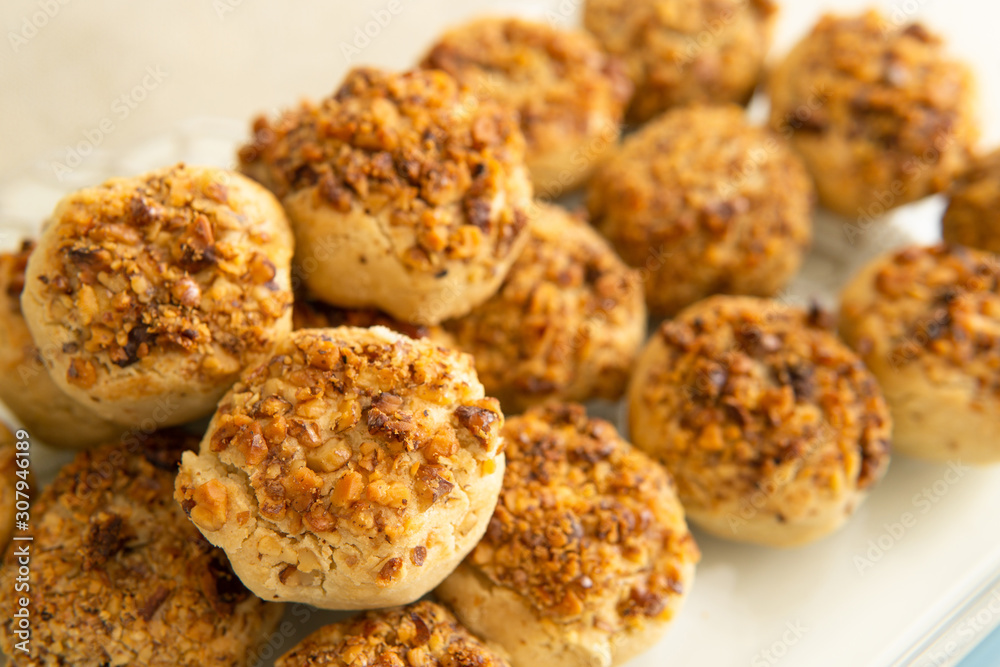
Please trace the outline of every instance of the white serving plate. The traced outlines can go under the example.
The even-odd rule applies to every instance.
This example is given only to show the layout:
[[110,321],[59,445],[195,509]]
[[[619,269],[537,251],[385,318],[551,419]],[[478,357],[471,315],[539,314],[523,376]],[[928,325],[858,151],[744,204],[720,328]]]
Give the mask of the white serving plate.
[[[783,551],[733,544],[695,532],[704,554],[689,601],[666,639],[628,667],[770,665],[842,666],[954,665],[1000,622],[1000,469],[966,469],[959,464],[934,465],[896,457],[886,477],[849,524],[837,534],[805,548]],[[33,235],[62,193],[115,176],[130,174],[183,160],[193,164],[233,166],[234,147],[246,136],[246,120],[203,118],[183,122],[124,153],[95,152],[60,182],[45,159],[27,167],[13,180],[0,184],[0,248],[14,247],[23,235]],[[882,251],[912,241],[935,241],[943,202],[934,198],[893,212],[888,221],[850,241],[844,227],[852,223],[821,212],[817,217],[817,242],[804,271],[779,299],[803,305],[815,300],[827,307],[836,306],[837,290],[857,267]],[[880,3],[890,11],[914,5],[934,15],[932,22],[954,36],[959,26],[973,22],[972,45],[981,44],[983,26],[1000,24],[1000,8],[963,0],[954,2],[967,10],[964,17],[930,0],[902,0]],[[548,8],[571,24],[580,0],[505,3],[477,0],[466,6],[421,16],[420,25],[430,22],[442,27],[483,8],[543,16]],[[302,636],[339,615],[298,609],[290,612],[273,640],[273,655],[280,655]],[[813,0],[785,0],[786,17],[778,34],[778,50],[782,51],[814,20],[825,3]],[[32,465],[44,482],[72,456],[35,444]],[[594,405],[591,410],[616,421],[622,411],[613,405]],[[865,3],[852,1],[837,3],[836,9],[855,10]],[[988,72],[1000,71],[992,53]],[[969,43],[956,45],[971,58]],[[760,119],[763,110],[758,104],[751,112]]]

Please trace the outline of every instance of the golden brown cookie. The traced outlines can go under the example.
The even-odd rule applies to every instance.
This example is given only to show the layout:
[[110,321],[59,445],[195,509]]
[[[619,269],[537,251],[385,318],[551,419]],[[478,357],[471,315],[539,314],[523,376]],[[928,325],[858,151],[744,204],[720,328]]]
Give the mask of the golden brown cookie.
[[276,199],[262,187],[237,174],[213,168],[188,167],[182,164],[134,177],[111,180],[98,187],[73,192],[60,202],[28,260],[22,303],[25,320],[57,386],[104,419],[145,428],[184,423],[208,414],[246,365],[259,363],[291,328],[290,266],[293,242],[288,222]]
[[692,106],[669,112],[630,137],[598,170],[588,188],[588,206],[594,224],[606,235],[627,263],[640,269],[645,279],[647,304],[654,314],[669,315],[702,298],[717,293],[769,296],[781,289],[797,272],[812,239],[812,187],[802,163],[778,136],[765,129],[748,124],[739,106],[712,107]]
[[636,355],[646,335],[646,314],[639,274],[626,266],[603,239],[586,222],[557,206],[539,203],[532,218],[531,234],[527,247],[514,264],[497,295],[465,317],[445,324],[459,348],[474,356],[478,375],[488,394],[498,398],[507,412],[517,412],[551,399],[582,401],[597,398],[616,400],[623,394]]
[[690,521],[705,530],[726,539],[783,547],[802,545],[835,531],[850,517],[888,468],[891,419],[877,382],[858,357],[825,328],[827,317],[817,309],[809,313],[765,299],[718,296],[699,302],[663,324],[641,354],[629,390],[630,431],[636,445],[661,460],[673,474]]
[[274,119],[259,118],[254,124],[254,140],[240,150],[241,169],[270,189],[283,201],[296,232],[298,275],[313,294],[327,302],[348,308],[377,308],[403,321],[430,324],[464,314],[493,295],[526,240],[527,213],[532,194],[524,159],[525,143],[514,112],[460,85],[445,72],[420,70],[398,74],[367,68],[352,71],[335,94],[317,103],[306,103]]
[[944,215],[942,232],[945,241],[952,244],[958,244],[1000,254],[1000,149],[977,160],[951,184],[949,205]]
[[847,17],[825,15],[774,69],[769,82],[772,128],[790,139],[814,178],[821,203],[834,212],[869,222],[895,207],[914,201],[946,188],[953,177],[965,167],[979,131],[974,109],[973,79],[969,69],[946,53],[943,41],[920,24],[896,25],[873,9],[863,14]]
[[840,329],[845,339],[857,351],[880,382],[894,419],[893,447],[898,452],[934,461],[958,461],[969,464],[1000,463],[1000,258],[993,254],[956,246],[937,245],[929,247],[911,246],[876,259],[854,277],[842,294]]
[[624,61],[636,89],[628,111],[629,120],[645,123],[667,109],[691,103],[747,103],[763,73],[764,60],[770,45],[776,5],[770,0],[586,0],[583,17],[585,27],[595,35],[603,48]]
[[114,440],[125,430],[124,426],[102,418],[61,390],[51,378],[42,360],[42,354],[35,345],[21,311],[20,299],[24,284],[24,275],[27,261],[36,244],[32,241],[24,241],[18,252],[0,253],[0,377],[5,378],[0,384],[0,399],[25,426],[31,436],[56,447],[79,449],[91,447]]
[[518,111],[527,146],[526,161],[538,196],[556,197],[581,185],[608,151],[617,146],[626,105],[631,97],[633,88],[620,62],[604,53],[590,34],[580,31],[563,29],[543,23],[514,18],[489,17],[476,19],[451,29],[440,38],[424,57],[421,67],[446,71],[483,98],[495,100]]
[[691,586],[699,552],[687,528],[673,482],[663,468],[622,439],[610,423],[588,417],[582,405],[552,403],[509,419],[504,429],[509,462],[499,503],[484,539],[436,593],[474,633],[505,648],[514,667],[608,667],[626,662],[659,640],[680,609]]
[[326,609],[365,609],[411,603],[437,585],[481,538],[496,502],[505,469],[500,432],[504,418],[495,399],[485,398],[469,356],[425,341],[415,341],[381,327],[299,330],[280,345],[269,362],[249,370],[221,403],[197,454],[185,454],[175,496],[204,535],[227,552],[237,574],[249,588],[265,599],[305,602]]
[[[30,655],[13,652],[20,596],[6,594],[0,597],[0,645],[5,653],[18,656],[18,666],[69,665],[80,667],[127,665],[139,667],[202,667],[206,665],[245,666],[257,645],[264,642],[283,614],[283,605],[262,602],[239,583],[221,550],[215,549],[194,529],[172,498],[173,480],[181,452],[197,444],[196,438],[175,431],[138,436],[128,442],[82,452],[45,489],[31,510],[30,589],[23,594],[30,600],[31,626]],[[14,591],[19,549],[10,548],[0,578],[4,591]]]
[[499,652],[483,643],[457,622],[453,615],[441,606],[429,601],[422,601],[405,607],[368,612],[348,620],[321,628],[300,642],[288,653],[277,660],[276,667],[355,667],[359,665],[406,667],[412,665],[450,667],[509,667],[509,663]]

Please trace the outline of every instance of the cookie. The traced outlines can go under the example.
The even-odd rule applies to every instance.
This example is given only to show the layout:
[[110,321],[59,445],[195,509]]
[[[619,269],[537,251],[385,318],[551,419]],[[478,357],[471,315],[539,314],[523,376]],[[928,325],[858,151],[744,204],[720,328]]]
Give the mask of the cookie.
[[576,401],[595,399],[617,400],[623,393],[636,356],[646,334],[646,317],[641,278],[621,261],[603,238],[584,221],[555,205],[539,204],[533,216],[529,243],[511,269],[498,294],[466,316],[444,324],[458,347],[474,356],[478,375],[489,395],[498,398],[506,412],[517,412],[552,399]]
[[254,124],[254,139],[240,150],[241,169],[273,191],[282,201],[291,218],[298,245],[298,276],[313,295],[329,303],[348,308],[377,308],[406,323],[433,324],[464,314],[493,295],[527,238],[527,212],[533,194],[524,161],[525,143],[514,112],[462,86],[445,72],[420,70],[398,74],[367,68],[353,70],[334,94],[317,103],[306,103],[274,119],[259,118]]
[[587,204],[594,224],[607,236],[625,261],[643,272],[647,303],[652,313],[667,316],[700,299],[717,293],[771,296],[788,283],[798,270],[812,239],[812,186],[804,166],[780,137],[765,129],[748,124],[739,106],[691,106],[669,112],[631,136],[599,169],[589,184]]
[[840,331],[879,380],[895,424],[893,447],[901,453],[933,461],[960,461],[964,464],[1000,464],[1000,265],[1000,258],[990,253],[954,246],[939,245],[927,247],[911,246],[877,258],[855,276],[841,294]]
[[691,588],[699,552],[688,529],[674,485],[663,468],[622,439],[610,423],[589,418],[581,405],[552,403],[509,419],[504,429],[509,462],[499,503],[484,539],[436,593],[474,633],[506,649],[513,666],[606,667],[622,664],[649,648],[663,637]]
[[177,480],[176,498],[205,536],[227,552],[237,574],[249,588],[265,599],[296,601],[333,609],[371,609],[413,602],[437,585],[480,540],[496,502],[505,469],[500,432],[504,418],[495,399],[485,398],[469,356],[402,336],[382,327],[344,329],[305,329],[294,332],[265,364],[248,370],[221,403],[197,454],[186,454]]
[[660,327],[639,357],[628,395],[630,428],[634,444],[660,460],[673,475],[690,522],[706,531],[727,539],[780,547],[798,546],[825,537],[845,523],[884,474],[888,465],[892,422],[880,388],[861,360],[826,328],[829,319],[819,310],[808,312],[765,299],[718,296],[696,303]]
[[[3,621],[0,630],[0,645],[5,653],[18,656],[18,666],[62,665],[89,666],[128,665],[147,667],[222,665],[243,666],[280,620],[284,605],[263,602],[251,594],[235,577],[223,553],[201,538],[172,498],[173,480],[182,451],[197,444],[196,438],[177,432],[166,431],[135,437],[128,442],[81,452],[44,490],[31,510],[33,542],[25,543],[30,551],[31,589],[21,594],[30,600],[31,622],[30,654],[15,652],[17,618],[20,596],[6,594],[0,600]],[[8,549],[0,583],[5,591],[14,591],[18,570],[19,548]]]
[[942,234],[946,242],[984,250],[994,253],[1000,253],[1000,149],[977,160],[950,185],[948,206],[943,217]]
[[208,415],[245,366],[259,363],[291,329],[290,266],[293,242],[288,222],[277,201],[262,187],[235,173],[181,164],[131,178],[113,179],[98,187],[76,191],[60,201],[28,261],[21,303],[25,319],[54,381],[64,392],[101,417],[127,426],[158,427],[186,422]]
[[621,63],[605,54],[589,33],[516,18],[478,18],[452,29],[439,38],[422,60],[421,67],[446,71],[475,92],[517,110],[526,142],[526,161],[536,193],[541,196],[556,197],[583,184],[607,152],[615,147],[620,136],[625,108],[632,94],[633,87]]

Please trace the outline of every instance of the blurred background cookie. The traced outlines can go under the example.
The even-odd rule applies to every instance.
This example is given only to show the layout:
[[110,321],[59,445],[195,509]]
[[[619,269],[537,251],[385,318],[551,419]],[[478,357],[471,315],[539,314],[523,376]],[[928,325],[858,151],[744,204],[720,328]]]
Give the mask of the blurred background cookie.
[[501,654],[478,639],[461,626],[447,609],[431,601],[422,601],[408,606],[364,613],[349,620],[327,626],[312,633],[275,662],[277,667],[309,667],[313,666],[346,667],[361,665],[381,666],[438,665],[445,667],[509,667],[509,663]]
[[739,106],[692,106],[668,112],[630,137],[599,169],[589,184],[587,204],[594,224],[606,235],[627,263],[642,270],[647,303],[652,313],[667,316],[706,296],[718,293],[770,296],[783,287],[797,272],[812,238],[812,187],[803,165],[778,136],[765,129],[748,124]]
[[[170,431],[136,437],[132,442],[81,452],[42,493],[32,509],[31,608],[33,619],[30,655],[18,654],[17,665],[70,665],[86,667],[113,665],[175,666],[242,665],[255,647],[266,641],[282,615],[284,605],[265,603],[251,594],[234,575],[223,552],[204,540],[172,499],[173,480],[181,452],[197,444],[196,438]],[[8,655],[13,655],[13,618],[17,596],[7,594],[0,599],[3,622],[0,644]],[[9,550],[0,578],[4,590],[13,591],[17,574],[13,550]]]
[[21,302],[26,322],[57,386],[106,420],[145,428],[184,423],[208,414],[245,366],[260,362],[291,328],[290,266],[293,242],[287,219],[273,195],[241,175],[213,168],[188,167],[182,164],[131,178],[122,178],[70,194],[59,203],[29,259]]
[[663,324],[640,355],[629,391],[629,425],[634,444],[662,461],[675,478],[689,521],[709,532],[728,539],[782,547],[802,545],[835,531],[850,517],[888,468],[891,425],[889,413],[875,379],[858,357],[825,328],[825,316],[818,311],[807,313],[770,300],[719,296],[699,302]]
[[255,120],[253,140],[240,150],[241,170],[270,188],[283,202],[291,218],[298,244],[298,275],[313,294],[327,302],[344,307],[380,309],[403,321],[431,324],[464,314],[493,295],[524,243],[532,190],[524,162],[525,144],[514,112],[464,87],[444,72],[420,70],[399,74],[366,68],[353,70],[335,94],[317,103],[306,103],[275,118]]
[[771,98],[771,128],[790,139],[794,148],[801,154],[816,183],[820,202],[832,211],[851,217],[878,217],[890,209],[941,191],[966,164],[978,136],[971,70],[947,54],[943,41],[920,24],[900,24],[872,10],[854,17],[824,16],[774,69],[768,87]]
[[506,411],[517,412],[550,399],[581,401],[597,398],[617,400],[624,391],[633,362],[646,334],[646,314],[639,274],[626,266],[603,239],[583,220],[554,205],[538,204],[532,221],[529,244],[512,267],[498,294],[463,318],[444,324],[460,349],[471,354],[487,394],[498,398]]
[[485,398],[469,356],[379,328],[300,329],[280,345],[269,362],[248,371],[221,403],[197,454],[185,454],[175,496],[204,535],[227,552],[238,575],[249,588],[265,599],[297,601],[332,609],[364,609],[411,603],[437,585],[480,540],[496,502],[505,469],[500,432],[504,418],[495,399]]
[[629,121],[646,122],[667,109],[694,102],[709,103],[747,103],[763,73],[764,61],[770,44],[776,6],[771,0],[585,0],[583,19],[585,27],[593,33],[606,51],[623,59],[636,89],[628,110]]
[[446,71],[482,98],[494,100],[517,110],[527,146],[526,159],[536,194],[545,197],[557,197],[585,182],[601,158],[617,144],[626,105],[631,97],[633,88],[621,64],[604,53],[591,35],[581,31],[560,29],[551,25],[514,18],[481,18],[451,29],[438,40],[423,59],[421,67]]
[[69,396],[56,385],[44,364],[41,353],[35,345],[22,314],[20,299],[24,284],[24,275],[27,261],[36,244],[32,241],[25,241],[18,252],[0,254],[0,377],[5,378],[0,384],[0,399],[24,425],[33,437],[53,446],[68,448],[86,448],[113,441],[126,430],[124,426],[100,417],[86,406]]
[[1000,254],[1000,149],[990,154],[979,158],[950,185],[949,203],[944,215],[942,233],[946,242],[980,249]]
[[843,292],[839,327],[846,341],[859,352],[880,383],[894,418],[893,448],[901,453],[935,461],[960,461],[965,464],[1000,463],[1000,296],[1000,258],[993,254],[954,246],[939,245],[930,247],[911,246],[876,259],[855,276]]
[[474,632],[508,651],[513,667],[556,665],[563,667],[608,667],[626,662],[659,641],[678,612],[692,584],[699,551],[687,529],[682,508],[668,474],[659,465],[624,441],[610,423],[588,417],[582,405],[550,404],[509,419],[502,433],[506,439],[508,464],[500,499],[485,538],[435,593]]

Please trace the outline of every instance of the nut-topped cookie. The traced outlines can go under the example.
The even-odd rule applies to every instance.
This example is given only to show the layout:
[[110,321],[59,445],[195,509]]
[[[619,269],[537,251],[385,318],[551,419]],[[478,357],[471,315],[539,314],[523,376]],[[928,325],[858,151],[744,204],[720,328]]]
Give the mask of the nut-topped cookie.
[[534,213],[528,245],[510,270],[498,294],[463,318],[445,323],[459,348],[473,355],[478,375],[488,394],[499,399],[506,412],[518,412],[551,399],[583,401],[595,398],[617,400],[623,393],[636,355],[646,334],[646,316],[641,277],[622,262],[603,238],[584,220],[555,205],[539,204]]
[[[190,523],[172,498],[173,480],[181,452],[197,444],[195,437],[165,430],[151,435],[139,434],[127,442],[81,452],[41,494],[31,511],[30,590],[0,597],[3,619],[0,646],[22,666],[72,665],[82,667],[129,665],[140,667],[200,667],[207,665],[243,667],[279,622],[285,606],[264,602],[251,594],[234,575],[222,551],[211,546]],[[31,634],[28,654],[14,650],[16,621],[14,616],[21,594],[30,600]],[[18,572],[18,550],[9,548],[0,580],[5,590],[14,592]]]
[[803,163],[778,136],[764,128],[750,125],[739,106],[691,106],[668,112],[629,137],[598,170],[588,187],[588,207],[593,221],[629,265],[644,270],[647,303],[652,313],[668,316],[700,299],[717,293],[771,296],[784,286],[798,271],[812,238],[813,189]]
[[306,103],[275,118],[255,120],[253,140],[240,150],[241,169],[271,189],[283,202],[291,218],[297,241],[299,275],[310,291],[323,300],[342,307],[377,308],[403,321],[431,324],[466,313],[494,293],[526,240],[527,212],[533,194],[524,162],[525,143],[514,112],[459,84],[445,72],[418,70],[399,74],[364,68],[351,71],[335,94],[316,103]]
[[943,217],[942,230],[943,239],[949,243],[962,245],[1000,254],[1000,149],[979,158],[951,183],[948,207]]
[[967,464],[1000,463],[1000,258],[993,254],[956,246],[937,245],[928,247],[911,246],[876,259],[855,276],[842,293],[840,329],[845,339],[859,354],[881,383],[895,423],[893,445],[898,452],[935,461],[960,461]]
[[804,160],[816,184],[820,202],[834,212],[868,221],[877,218],[889,210],[945,189],[953,177],[965,167],[978,135],[971,70],[948,54],[942,40],[919,23],[898,24],[872,10],[856,16],[825,15],[773,70],[768,86],[771,99],[770,126],[788,138]]
[[829,318],[819,310],[807,312],[772,301],[746,297],[714,297],[695,304],[661,326],[640,355],[629,391],[630,432],[636,445],[662,461],[673,475],[690,522],[720,537],[772,546],[797,546],[820,538],[841,527],[887,470],[892,421],[877,382],[858,357],[826,328]]
[[227,551],[237,575],[262,598],[304,602],[327,609],[364,609],[411,603],[437,585],[480,539],[495,505],[505,468],[500,433],[504,418],[495,399],[485,398],[469,356],[376,327],[300,330],[282,343],[268,362],[247,372],[221,403],[197,454],[186,454],[177,482],[176,499],[207,538]]
[[103,418],[127,425],[171,425],[208,415],[245,366],[260,362],[291,328],[290,264],[294,245],[287,219],[273,195],[245,177],[214,168],[189,167],[182,164],[130,178],[117,179],[70,194],[59,203],[28,261],[22,303],[25,320],[57,386]]
[[447,72],[479,94],[502,103],[518,111],[527,146],[526,161],[538,196],[556,197],[582,184],[605,154],[617,144],[625,109],[634,89],[621,63],[603,52],[590,34],[580,31],[563,29],[543,23],[514,18],[478,18],[451,29],[433,45],[421,63],[423,67]]
[[550,666],[607,667],[624,663],[658,641],[678,612],[692,584],[699,551],[686,526],[684,513],[669,475],[661,466],[623,440],[609,422],[589,418],[581,405],[552,403],[508,420],[503,432],[507,445],[507,470],[500,499],[484,539],[459,567],[435,592],[472,631],[507,650],[514,667]]
[[23,317],[20,300],[27,261],[35,246],[34,241],[24,241],[18,252],[0,253],[0,377],[5,378],[0,384],[0,399],[17,417],[34,437],[52,446],[70,448],[86,448],[113,441],[125,430],[124,426],[100,417],[85,405],[70,397],[52,380]]
[[627,112],[632,122],[646,122],[667,109],[693,103],[747,103],[764,71],[764,60],[770,45],[776,6],[771,0],[586,0],[582,17],[586,28],[595,35],[605,50],[625,61],[629,75],[635,84],[635,93]]
[[349,620],[327,626],[314,632],[276,661],[276,667],[349,667],[361,665],[380,665],[405,667],[411,665],[451,667],[509,667],[509,663],[499,652],[483,643],[462,626],[447,609],[433,602],[423,601],[404,607],[368,612]]

